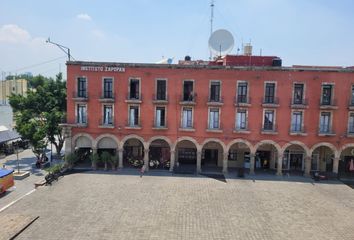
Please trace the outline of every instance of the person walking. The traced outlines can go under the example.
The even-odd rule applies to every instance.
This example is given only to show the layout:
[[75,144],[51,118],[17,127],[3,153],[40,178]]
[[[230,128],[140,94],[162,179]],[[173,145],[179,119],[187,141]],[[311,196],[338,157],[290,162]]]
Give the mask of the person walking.
[[141,179],[144,173],[146,168],[145,164],[144,163],[140,170],[140,177]]

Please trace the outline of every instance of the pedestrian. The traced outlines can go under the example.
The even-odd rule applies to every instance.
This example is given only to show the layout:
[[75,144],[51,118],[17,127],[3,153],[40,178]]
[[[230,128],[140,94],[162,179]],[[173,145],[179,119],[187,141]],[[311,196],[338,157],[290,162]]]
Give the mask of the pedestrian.
[[141,179],[145,171],[145,167],[146,168],[145,164],[141,167],[140,172],[140,177]]

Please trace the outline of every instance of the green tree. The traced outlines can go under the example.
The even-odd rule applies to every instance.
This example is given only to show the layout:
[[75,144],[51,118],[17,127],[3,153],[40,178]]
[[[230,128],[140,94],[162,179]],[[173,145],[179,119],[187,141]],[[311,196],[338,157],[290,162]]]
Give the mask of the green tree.
[[57,75],[55,80],[43,77],[43,82],[39,83],[34,90],[28,91],[27,96],[15,95],[10,96],[10,104],[12,107],[15,114],[16,126],[16,130],[25,138],[29,140],[33,148],[33,151],[38,158],[45,147],[48,141],[55,146],[57,153],[60,153],[64,143],[64,138],[59,124],[63,122],[65,118],[66,106],[66,83],[62,79],[62,75],[61,73]]

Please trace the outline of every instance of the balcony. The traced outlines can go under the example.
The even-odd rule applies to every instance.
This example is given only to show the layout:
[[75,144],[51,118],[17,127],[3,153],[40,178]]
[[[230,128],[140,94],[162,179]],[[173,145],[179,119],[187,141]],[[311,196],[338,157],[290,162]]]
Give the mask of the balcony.
[[274,108],[279,107],[279,99],[277,97],[269,98],[271,97],[267,97],[263,99],[262,104],[263,107]]
[[101,102],[110,103],[114,103],[115,101],[115,94],[111,92],[104,92],[100,97],[99,101]]
[[327,99],[323,98],[319,100],[320,109],[329,110],[329,109],[332,110],[338,109],[337,103],[337,99]]
[[249,134],[250,132],[249,128],[247,127],[249,126],[245,126],[241,128],[242,127],[236,126],[233,132],[234,133]]
[[354,96],[351,100],[350,98],[348,104],[348,109],[350,110],[354,110]]
[[208,125],[208,129],[207,127],[206,132],[221,133],[223,132],[222,124],[220,122],[219,125],[216,129],[216,127],[212,128],[211,129]]
[[168,104],[168,97],[167,95],[163,96],[158,96],[160,95],[153,94],[152,97],[152,102],[155,104]]
[[308,108],[308,99],[304,99],[306,98],[302,99],[291,99],[290,102],[290,107],[294,109],[303,109]]
[[141,124],[132,124],[128,122],[126,126],[125,125],[125,129],[133,129],[140,130],[142,128]]
[[224,103],[223,97],[220,97],[212,99],[213,98],[208,97],[207,101],[207,105],[210,106],[222,106]]
[[99,126],[99,128],[114,128],[114,127],[113,118],[111,122],[112,123],[110,123],[106,121],[106,122],[102,119],[100,119],[98,124]]
[[318,131],[318,136],[334,136],[336,135],[334,131],[332,131],[331,127],[328,125],[321,125],[323,126],[319,126]]
[[76,92],[77,91],[73,92],[72,93],[72,99],[75,101],[85,102],[88,101],[88,96],[87,91],[82,91]]
[[250,97],[242,96],[235,96],[234,101],[234,105],[237,107],[250,107],[251,105],[251,99]]
[[180,105],[195,105],[196,103],[197,94],[195,93],[188,96],[186,96],[184,95],[180,96]]
[[306,129],[304,126],[295,125],[291,125],[289,133],[289,135],[294,136],[307,136]]
[[261,128],[261,134],[267,134],[274,135],[278,134],[277,129],[277,125],[273,124],[264,124],[266,125],[262,125]]
[[352,138],[354,138],[354,128],[352,125],[348,130],[346,136]]
[[139,94],[135,93],[137,94],[128,93],[126,97],[126,98],[125,102],[128,103],[136,103],[134,104],[140,103],[138,104],[142,103],[142,100],[143,98],[141,93]]

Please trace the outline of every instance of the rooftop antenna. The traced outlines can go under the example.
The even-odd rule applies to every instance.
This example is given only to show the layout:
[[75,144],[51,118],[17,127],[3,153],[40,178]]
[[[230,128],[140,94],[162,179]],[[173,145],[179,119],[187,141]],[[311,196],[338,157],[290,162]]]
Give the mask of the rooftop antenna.
[[66,53],[68,57],[68,61],[71,61],[71,57],[75,62],[75,60],[70,54],[70,48],[64,46],[57,43],[51,41],[49,37],[48,38],[46,41],[46,43],[50,43],[57,46],[58,47],[64,52]]
[[[213,25],[214,9],[214,0],[211,0],[210,6],[211,10],[210,21],[210,36],[212,35],[213,31]],[[210,55],[209,60],[212,60],[212,52],[210,49]]]

